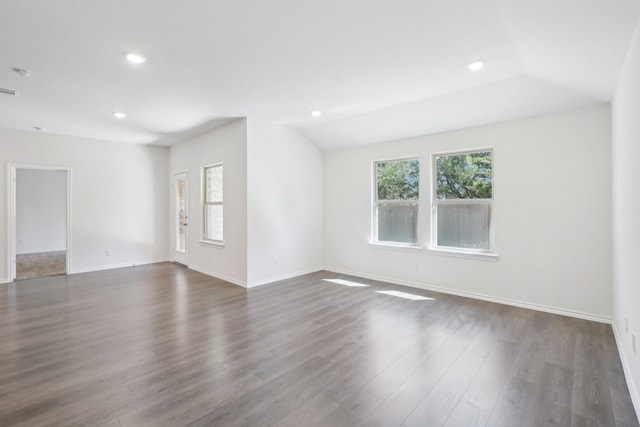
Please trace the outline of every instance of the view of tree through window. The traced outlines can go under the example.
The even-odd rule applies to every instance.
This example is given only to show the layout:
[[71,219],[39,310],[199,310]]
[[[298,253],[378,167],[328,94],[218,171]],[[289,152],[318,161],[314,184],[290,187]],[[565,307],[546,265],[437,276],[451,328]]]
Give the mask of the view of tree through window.
[[419,159],[407,159],[405,160],[382,161],[375,163],[376,181],[375,185],[376,193],[375,218],[376,240],[382,242],[389,242],[407,244],[417,244],[418,197],[419,193]]
[[436,195],[438,199],[488,199],[492,198],[492,153],[487,151],[468,153],[436,156]]
[[378,200],[412,200],[418,198],[419,188],[418,182],[419,180],[419,164],[416,158],[411,160],[382,162],[377,163],[377,178]]

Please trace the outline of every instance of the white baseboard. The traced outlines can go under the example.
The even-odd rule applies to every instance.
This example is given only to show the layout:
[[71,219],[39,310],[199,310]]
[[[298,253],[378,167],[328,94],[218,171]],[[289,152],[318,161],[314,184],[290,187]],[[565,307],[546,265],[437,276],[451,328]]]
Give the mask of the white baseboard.
[[68,274],[75,274],[93,272],[107,270],[145,265],[158,263],[165,262],[169,262],[169,259],[158,259],[156,260],[150,260],[138,261],[134,263],[130,262],[124,263],[107,265],[90,267],[86,268],[72,268]]
[[283,280],[289,279],[295,277],[320,271],[324,269],[323,267],[314,267],[312,268],[303,270],[274,277],[257,281],[251,282],[246,287],[251,288]]
[[622,338],[619,334],[615,322],[612,322],[612,327],[622,366],[630,396],[632,402],[638,419],[640,419],[640,395],[634,382],[630,367],[622,343]]
[[231,283],[246,288],[252,288],[275,282],[323,270],[323,267],[317,267],[301,271],[286,274],[262,280],[248,283],[240,280],[211,271],[205,268],[194,265],[189,265],[188,268],[199,272]]
[[8,277],[6,277],[1,279],[0,280],[0,284],[7,284],[13,282],[9,280]]
[[471,298],[491,302],[524,308],[587,320],[610,324],[611,322],[611,317],[571,310],[531,303],[481,294],[443,287],[385,277],[325,266],[323,270],[343,274],[405,286]]
[[216,272],[211,271],[205,268],[190,264],[188,267],[190,269],[212,277],[223,280],[236,285],[246,288],[248,287],[246,282],[227,276],[221,274]]

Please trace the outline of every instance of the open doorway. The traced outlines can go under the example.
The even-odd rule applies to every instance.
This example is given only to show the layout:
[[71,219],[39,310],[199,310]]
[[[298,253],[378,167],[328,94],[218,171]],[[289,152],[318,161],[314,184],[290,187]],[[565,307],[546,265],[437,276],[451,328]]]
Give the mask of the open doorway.
[[10,201],[11,217],[9,246],[11,280],[18,280],[66,274],[70,265],[69,254],[69,169],[56,167],[10,165],[11,182]]

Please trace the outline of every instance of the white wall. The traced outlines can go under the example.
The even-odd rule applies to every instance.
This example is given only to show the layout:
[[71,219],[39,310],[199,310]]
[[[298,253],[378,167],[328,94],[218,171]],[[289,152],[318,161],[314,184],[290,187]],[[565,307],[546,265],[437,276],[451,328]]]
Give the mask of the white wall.
[[249,118],[247,139],[248,223],[248,282],[250,286],[322,269],[322,189],[323,157],[321,151],[297,130],[288,127]]
[[[189,219],[187,244],[188,258],[187,264],[190,268],[243,286],[247,284],[247,189],[246,120],[239,120],[170,147],[170,174],[188,172],[189,204],[187,215]],[[224,247],[217,247],[201,243],[203,217],[201,207],[201,198],[202,190],[201,167],[221,162],[224,164]]]
[[[491,298],[606,321],[611,317],[611,251],[610,110],[606,104],[592,108],[559,114],[345,150],[326,152],[324,162],[324,261],[328,269],[434,288],[442,288],[451,292]],[[430,225],[429,196],[430,154],[440,152],[475,147],[494,147],[495,234],[496,250],[500,257],[497,262],[467,259],[438,255],[422,250],[402,249],[371,245],[372,161],[405,156],[419,156],[421,161],[421,236],[425,245]]]
[[[168,152],[167,148],[127,144],[120,144],[31,132],[0,129],[0,243],[0,280],[8,279],[7,260],[7,163],[65,166],[71,168],[72,223],[70,248],[71,254],[71,268],[70,273],[167,260],[169,256],[168,224],[166,175],[168,167]],[[111,250],[111,256],[106,256],[105,249]]]
[[[612,152],[613,190],[613,324],[630,391],[637,413],[640,414],[640,232],[640,168],[638,164],[640,157],[640,25],[636,30],[623,70],[619,79],[612,107],[612,127],[613,131]],[[632,333],[637,338],[637,353],[632,350]],[[625,319],[628,319],[628,333],[625,329]]]
[[18,169],[16,173],[16,254],[27,254],[66,250],[67,206],[67,171],[54,170]]

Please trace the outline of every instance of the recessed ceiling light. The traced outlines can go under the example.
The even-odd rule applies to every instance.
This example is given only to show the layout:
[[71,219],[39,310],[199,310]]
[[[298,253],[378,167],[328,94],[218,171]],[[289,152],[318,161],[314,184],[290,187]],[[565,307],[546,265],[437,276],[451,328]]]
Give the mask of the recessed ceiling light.
[[145,62],[146,61],[146,57],[142,56],[141,54],[135,53],[127,53],[125,56],[128,61],[133,64],[141,64]]
[[126,114],[124,112],[116,111],[117,112],[113,112],[113,116],[119,119],[123,119],[126,118]]
[[37,126],[34,126],[33,129],[38,132],[42,132],[46,131],[46,128]]
[[322,114],[322,112],[317,110],[313,110],[315,111],[311,111],[310,115],[313,117],[320,117]]
[[486,65],[486,61],[484,60],[476,60],[467,64],[468,69],[472,71],[477,71],[482,69]]

